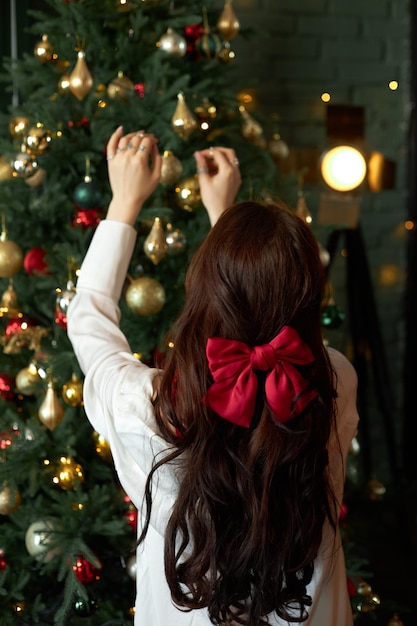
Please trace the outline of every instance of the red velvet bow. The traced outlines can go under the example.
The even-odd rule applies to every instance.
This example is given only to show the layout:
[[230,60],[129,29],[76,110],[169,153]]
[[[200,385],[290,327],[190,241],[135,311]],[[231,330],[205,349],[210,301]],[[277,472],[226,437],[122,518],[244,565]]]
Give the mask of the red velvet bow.
[[217,337],[208,339],[206,349],[209,368],[214,380],[205,397],[206,404],[221,417],[235,424],[249,428],[254,413],[258,384],[258,379],[255,370],[268,371],[265,382],[266,400],[277,422],[283,423],[301,413],[318,394],[316,390],[310,388],[310,384],[294,366],[307,364],[313,362],[314,358],[310,349],[301,339],[297,331],[286,325],[270,343],[252,348],[241,342]]

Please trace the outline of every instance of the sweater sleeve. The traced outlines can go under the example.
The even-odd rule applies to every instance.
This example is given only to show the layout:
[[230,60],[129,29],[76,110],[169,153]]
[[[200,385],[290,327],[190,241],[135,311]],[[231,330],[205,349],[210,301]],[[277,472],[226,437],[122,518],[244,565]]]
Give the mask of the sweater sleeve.
[[[148,367],[133,356],[126,338],[119,328],[120,310],[118,305],[136,238],[136,231],[126,224],[105,219],[99,224],[82,265],[75,295],[68,309],[68,334],[81,368],[85,376],[83,393],[86,413],[94,429],[101,433],[109,443],[117,473],[123,487],[137,508],[141,508],[145,483],[155,457],[164,453],[168,444],[161,438],[156,424],[152,402],[154,391],[154,380],[158,375],[158,370]],[[164,465],[158,472],[157,483],[153,499],[152,517],[158,530],[159,523],[164,524],[176,491],[174,472]]]

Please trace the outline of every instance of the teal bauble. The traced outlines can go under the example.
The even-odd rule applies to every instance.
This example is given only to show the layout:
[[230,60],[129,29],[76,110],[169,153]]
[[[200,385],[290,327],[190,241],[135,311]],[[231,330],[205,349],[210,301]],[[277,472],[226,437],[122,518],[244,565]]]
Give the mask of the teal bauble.
[[74,191],[73,198],[75,204],[79,207],[85,209],[101,208],[102,198],[102,194],[98,185],[90,179],[86,179],[77,185]]
[[195,41],[195,49],[197,53],[200,58],[208,59],[212,59],[217,58],[222,49],[222,42],[218,36],[209,32],[205,32]]

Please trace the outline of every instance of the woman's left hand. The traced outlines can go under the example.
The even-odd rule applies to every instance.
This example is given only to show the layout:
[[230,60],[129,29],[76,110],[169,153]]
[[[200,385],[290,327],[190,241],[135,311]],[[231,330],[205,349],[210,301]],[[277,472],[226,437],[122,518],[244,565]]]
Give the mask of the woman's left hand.
[[123,128],[119,127],[110,137],[107,147],[108,173],[112,192],[112,197],[107,214],[108,219],[124,222],[133,225],[144,203],[154,190],[160,180],[162,160],[158,150],[158,140],[154,135],[140,131],[123,135]]

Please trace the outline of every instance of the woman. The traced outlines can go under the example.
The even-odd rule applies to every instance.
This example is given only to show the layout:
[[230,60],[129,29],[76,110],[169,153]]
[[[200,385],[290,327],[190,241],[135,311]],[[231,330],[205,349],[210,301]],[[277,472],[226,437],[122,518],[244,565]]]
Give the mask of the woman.
[[140,512],[138,528],[136,625],[167,626],[222,624],[273,624],[304,623],[310,626],[352,626],[343,553],[336,524],[342,496],[346,455],[357,426],[356,374],[343,355],[323,347],[319,315],[325,282],[316,242],[306,224],[283,206],[250,202],[233,205],[240,183],[239,165],[233,149],[215,148],[195,153],[201,196],[213,227],[193,259],[186,277],[186,303],[172,331],[172,347],[163,372],[135,360],[120,328],[118,304],[136,237],[133,226],[145,201],[158,184],[162,164],[155,136],[141,132],[124,135],[120,127],[108,142],[109,176],[113,194],[106,220],[101,221],[82,266],[76,294],[68,310],[68,332],[85,377],[84,396],[86,412],[92,424],[109,442],[120,481]]

